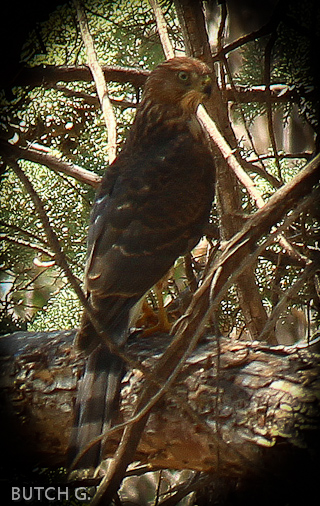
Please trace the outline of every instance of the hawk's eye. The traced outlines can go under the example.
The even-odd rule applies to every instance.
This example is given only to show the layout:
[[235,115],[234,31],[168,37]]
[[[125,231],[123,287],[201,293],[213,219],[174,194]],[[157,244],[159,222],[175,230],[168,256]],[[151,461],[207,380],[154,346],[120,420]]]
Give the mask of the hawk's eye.
[[180,81],[187,83],[189,80],[189,75],[188,73],[184,71],[180,71],[178,74],[178,77]]

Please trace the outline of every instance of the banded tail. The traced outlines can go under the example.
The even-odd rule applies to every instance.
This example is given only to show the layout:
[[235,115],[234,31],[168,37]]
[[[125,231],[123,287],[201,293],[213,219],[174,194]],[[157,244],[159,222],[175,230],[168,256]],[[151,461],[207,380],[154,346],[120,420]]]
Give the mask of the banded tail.
[[[122,359],[116,355],[110,353],[106,346],[100,344],[88,357],[84,374],[79,383],[75,411],[76,414],[72,431],[69,455],[70,464],[77,458],[89,443],[109,429],[111,425],[114,415],[118,413],[121,381],[124,373],[124,365]],[[78,469],[94,469],[98,466],[102,459],[102,453],[101,442],[93,445],[77,462],[75,468]]]

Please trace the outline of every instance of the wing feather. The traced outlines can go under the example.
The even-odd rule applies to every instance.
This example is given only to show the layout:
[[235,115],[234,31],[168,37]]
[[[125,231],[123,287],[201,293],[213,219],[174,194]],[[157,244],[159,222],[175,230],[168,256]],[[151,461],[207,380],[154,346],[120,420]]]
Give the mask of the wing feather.
[[[183,135],[179,134],[180,144],[173,152],[169,143],[165,151],[162,146],[160,154],[158,145],[150,146],[147,151],[132,157],[129,168],[126,160],[116,160],[111,168],[113,176],[103,189],[104,197],[98,194],[92,213],[88,249],[87,272],[87,290],[102,297],[119,294],[128,296],[142,294],[146,291],[165,274],[178,256],[183,254],[200,240],[202,227],[209,216],[210,205],[203,205],[204,196],[208,191],[208,187],[212,188],[213,173],[212,158],[201,142],[195,147],[190,133],[187,128]],[[196,165],[198,172],[193,169]],[[176,198],[172,200],[172,193]]]

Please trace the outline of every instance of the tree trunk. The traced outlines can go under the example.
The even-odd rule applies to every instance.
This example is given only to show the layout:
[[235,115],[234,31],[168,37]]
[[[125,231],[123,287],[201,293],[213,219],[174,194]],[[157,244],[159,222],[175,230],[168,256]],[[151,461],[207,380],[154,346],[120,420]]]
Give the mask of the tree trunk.
[[[175,0],[175,4],[184,39],[187,55],[202,59],[212,68],[213,76],[213,91],[211,99],[206,106],[209,113],[214,120],[232,148],[238,150],[237,141],[229,120],[227,103],[218,86],[207,33],[202,3],[191,0]],[[235,175],[231,170],[217,147],[211,142],[215,159],[217,182],[216,186],[217,200],[219,210],[221,239],[226,242],[242,228],[244,222],[239,183]],[[248,268],[238,279],[236,283],[239,301],[248,332],[252,340],[257,340],[267,321],[267,314],[262,301],[252,268]],[[268,338],[270,343],[275,344],[274,336],[271,332]],[[245,254],[251,254],[248,249]]]

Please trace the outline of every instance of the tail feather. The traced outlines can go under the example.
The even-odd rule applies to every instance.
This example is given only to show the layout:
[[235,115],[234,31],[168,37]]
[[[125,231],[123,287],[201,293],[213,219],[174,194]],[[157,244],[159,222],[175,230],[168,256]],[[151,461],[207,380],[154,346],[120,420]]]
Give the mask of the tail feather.
[[[111,353],[96,332],[88,316],[84,310],[80,327],[76,337],[76,347],[85,352],[88,357],[84,374],[79,383],[75,409],[75,419],[71,437],[69,453],[69,462],[72,463],[83,451],[89,443],[110,428],[114,414],[118,413],[120,386],[124,370],[124,364],[121,358]],[[95,312],[98,320],[112,342],[119,346],[124,346],[127,339],[130,312],[132,308],[140,299],[136,296],[124,297],[116,296],[110,296],[103,298],[90,296],[90,301]],[[101,443],[96,443],[77,461],[76,468],[81,469],[96,468],[101,460]]]
[[[76,415],[72,433],[69,457],[71,462],[83,451],[88,444],[111,427],[113,414],[118,411],[120,386],[124,371],[124,365],[122,359],[116,355],[110,353],[106,346],[100,344],[88,357],[84,375],[80,381],[76,403]],[[76,468],[95,468],[101,462],[101,444],[100,442],[93,445],[80,459],[77,463]]]

